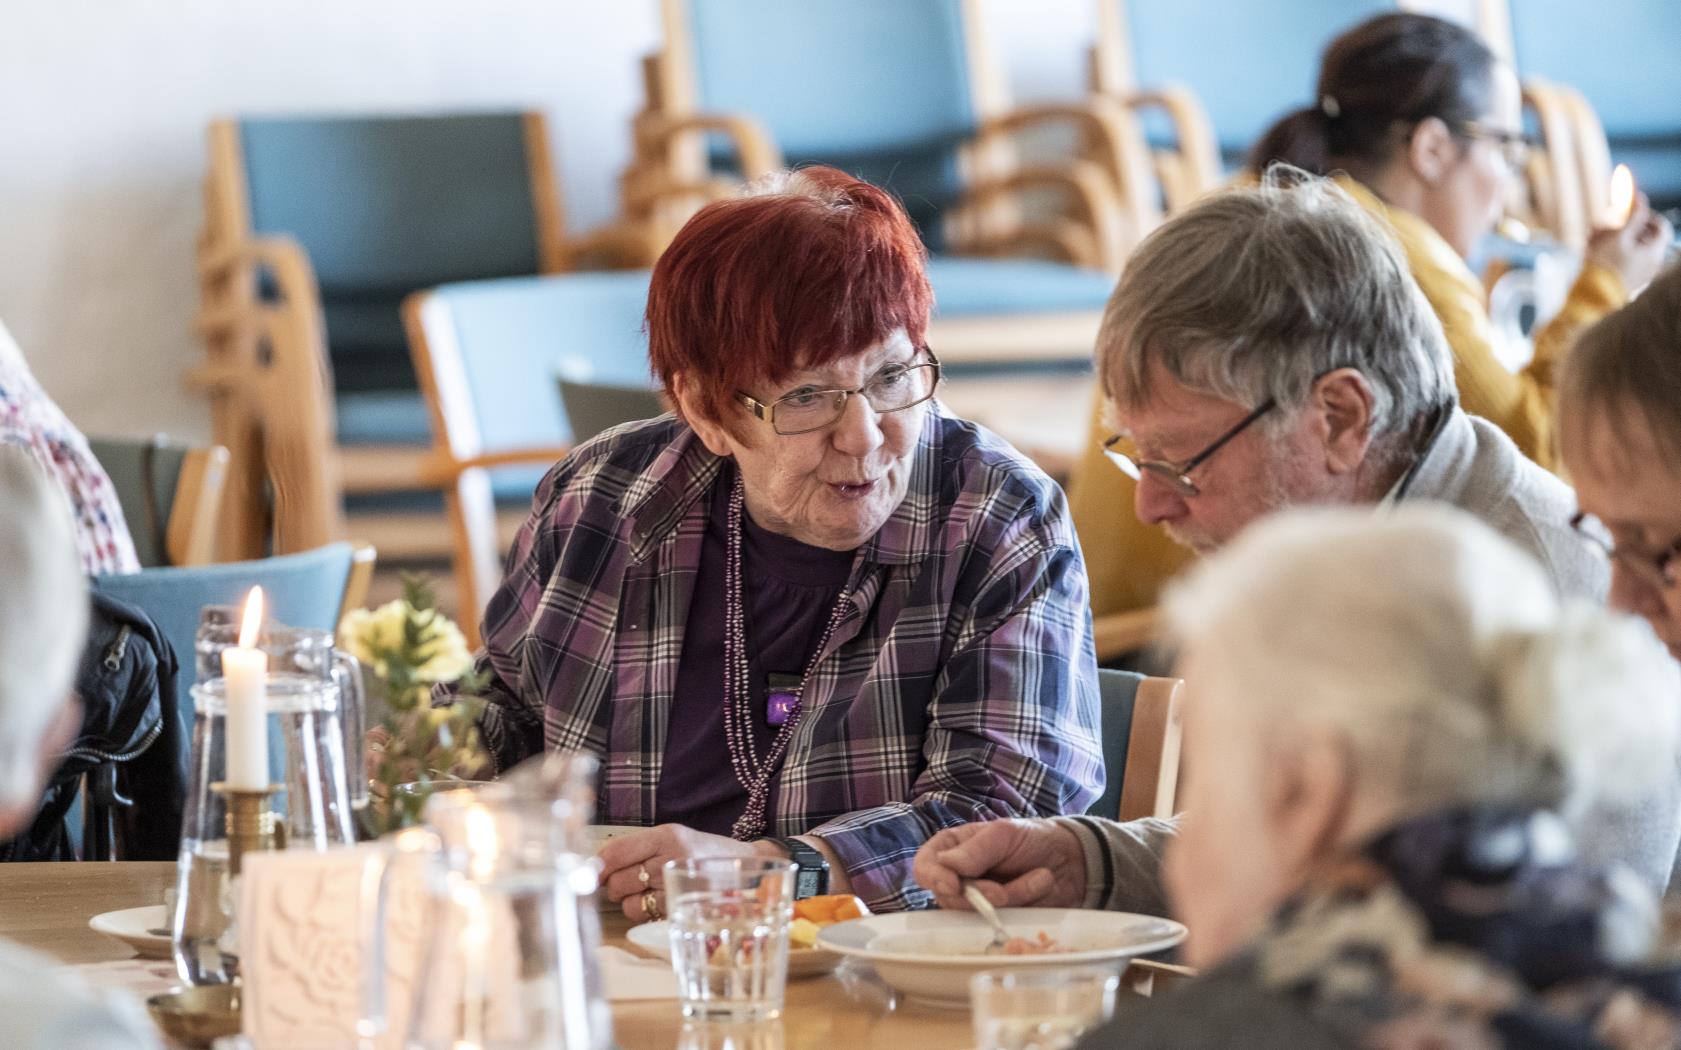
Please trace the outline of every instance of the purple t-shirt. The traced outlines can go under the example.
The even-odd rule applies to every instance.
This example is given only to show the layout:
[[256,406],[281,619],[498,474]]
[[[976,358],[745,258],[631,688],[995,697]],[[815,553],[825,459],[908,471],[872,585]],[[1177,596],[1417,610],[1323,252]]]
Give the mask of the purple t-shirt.
[[[724,469],[714,484],[697,580],[687,619],[661,774],[656,793],[656,819],[726,836],[747,804],[747,793],[734,774],[724,730],[725,681],[724,664],[729,499],[734,483],[734,470]],[[745,625],[756,749],[761,758],[767,754],[779,728],[768,721],[766,679],[772,674],[803,676],[850,570],[855,552],[826,550],[759,527],[744,512],[742,555]],[[778,772],[772,778],[766,812],[767,827],[773,819]]]

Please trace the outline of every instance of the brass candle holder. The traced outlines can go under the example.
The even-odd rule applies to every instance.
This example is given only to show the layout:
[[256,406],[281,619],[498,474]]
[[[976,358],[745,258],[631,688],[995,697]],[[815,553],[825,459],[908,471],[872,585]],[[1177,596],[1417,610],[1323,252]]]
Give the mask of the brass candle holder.
[[230,875],[241,874],[243,854],[252,850],[284,849],[285,826],[270,809],[270,799],[281,787],[275,783],[261,789],[241,789],[229,787],[224,781],[211,784],[212,790],[226,799],[226,830],[228,841],[228,859]]

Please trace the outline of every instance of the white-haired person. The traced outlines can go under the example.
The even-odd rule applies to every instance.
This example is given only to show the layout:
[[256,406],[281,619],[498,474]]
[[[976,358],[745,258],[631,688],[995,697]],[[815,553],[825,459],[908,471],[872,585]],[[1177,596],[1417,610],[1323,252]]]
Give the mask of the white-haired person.
[[[35,816],[45,778],[80,726],[79,706],[72,698],[73,676],[80,656],[88,612],[87,586],[64,498],[26,450],[0,442],[0,566],[4,567],[5,586],[0,586],[0,842],[26,829]],[[154,1031],[136,1006],[57,973],[54,961],[0,939],[0,1014],[5,1034],[0,1042],[12,1050],[132,1050],[156,1046]]]
[[[1184,956],[1203,976],[1088,1036],[1088,1047],[1640,1048],[1677,1045],[1681,958],[1649,891],[1615,864],[1600,864],[1573,849],[1568,817],[1593,803],[1639,797],[1672,773],[1681,725],[1681,675],[1644,623],[1581,599],[1560,599],[1534,561],[1481,523],[1451,509],[1417,507],[1379,518],[1344,510],[1299,511],[1256,526],[1170,591],[1164,614],[1191,689],[1186,709],[1187,815],[1166,861],[1170,894],[1190,932]],[[1105,841],[1098,835],[1068,833],[1059,821],[1000,827],[1024,841],[1065,835],[1070,861],[1013,875],[1016,883],[1061,881],[1089,905],[1104,904]],[[976,869],[969,852],[982,838],[969,829],[941,833],[918,854],[917,871],[943,904],[956,901],[958,875],[990,875],[993,896],[1010,873]]]

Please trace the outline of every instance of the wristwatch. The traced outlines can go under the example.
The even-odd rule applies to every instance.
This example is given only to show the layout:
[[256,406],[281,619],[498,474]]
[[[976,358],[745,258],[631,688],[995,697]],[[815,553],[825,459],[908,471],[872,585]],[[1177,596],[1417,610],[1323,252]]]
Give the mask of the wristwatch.
[[829,865],[822,853],[803,841],[793,838],[770,838],[789,853],[789,857],[797,866],[794,898],[802,899],[827,893],[829,881]]

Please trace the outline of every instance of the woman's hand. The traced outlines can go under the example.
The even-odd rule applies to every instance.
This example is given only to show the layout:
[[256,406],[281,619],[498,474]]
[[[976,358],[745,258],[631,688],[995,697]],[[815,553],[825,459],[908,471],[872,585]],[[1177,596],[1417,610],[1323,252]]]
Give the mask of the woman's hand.
[[1048,820],[1006,819],[961,825],[938,832],[919,849],[912,864],[915,881],[934,894],[940,908],[969,909],[962,894],[961,879],[974,879],[983,894],[997,907],[1051,906],[1056,907],[1081,907],[1086,896],[1086,871],[1084,851],[1074,832]]
[[610,900],[620,903],[624,913],[632,922],[653,921],[666,917],[662,869],[666,861],[691,857],[781,857],[773,844],[740,842],[733,839],[701,832],[678,824],[666,824],[611,839],[601,847],[598,857],[603,867],[603,883]]
[[1645,193],[1637,195],[1627,223],[1620,228],[1597,229],[1591,237],[1586,250],[1586,258],[1617,273],[1622,281],[1625,291],[1631,295],[1649,283],[1662,267],[1673,238],[1673,230],[1668,220],[1652,209]]

